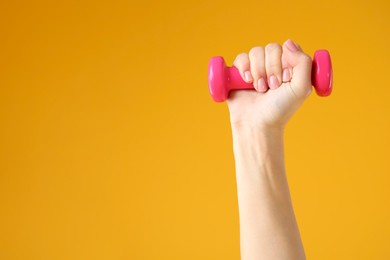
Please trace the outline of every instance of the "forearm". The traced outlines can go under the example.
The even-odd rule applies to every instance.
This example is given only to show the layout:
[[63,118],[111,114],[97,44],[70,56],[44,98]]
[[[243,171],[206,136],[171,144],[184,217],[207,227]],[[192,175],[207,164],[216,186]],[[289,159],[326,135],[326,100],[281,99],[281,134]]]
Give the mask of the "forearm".
[[296,260],[305,259],[304,251],[294,214],[285,172],[284,157],[283,129],[258,129],[242,127],[232,127],[235,160],[240,222],[241,255],[243,260],[276,260],[292,259]]

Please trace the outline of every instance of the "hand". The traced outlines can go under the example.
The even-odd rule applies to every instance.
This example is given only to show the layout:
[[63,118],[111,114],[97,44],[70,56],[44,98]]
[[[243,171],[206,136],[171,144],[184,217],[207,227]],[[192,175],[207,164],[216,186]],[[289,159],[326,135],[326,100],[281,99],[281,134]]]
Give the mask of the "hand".
[[255,90],[239,90],[231,92],[227,102],[229,108],[232,127],[238,127],[245,126],[261,128],[268,127],[275,128],[283,128],[294,113],[302,104],[312,91],[311,74],[312,61],[311,57],[304,53],[300,47],[291,40],[287,40],[282,46],[276,43],[268,44],[265,48],[261,47],[255,47],[250,50],[249,54],[242,53],[237,56],[233,64],[239,71],[242,77],[246,82],[253,83]]

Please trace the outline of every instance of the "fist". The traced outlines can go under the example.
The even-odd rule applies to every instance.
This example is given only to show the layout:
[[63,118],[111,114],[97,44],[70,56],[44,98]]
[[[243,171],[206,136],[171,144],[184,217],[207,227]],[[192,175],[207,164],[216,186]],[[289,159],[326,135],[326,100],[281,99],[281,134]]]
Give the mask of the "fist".
[[248,53],[242,53],[237,56],[233,64],[239,71],[243,80],[254,85],[255,90],[243,90],[233,91],[227,101],[230,113],[231,121],[232,125],[243,125],[253,127],[273,127],[278,126],[283,127],[312,91],[311,85],[311,73],[312,61],[309,55],[305,54],[299,45],[295,43],[291,40],[287,40],[282,46],[276,43],[271,43],[265,46],[265,48],[259,46],[252,48]]

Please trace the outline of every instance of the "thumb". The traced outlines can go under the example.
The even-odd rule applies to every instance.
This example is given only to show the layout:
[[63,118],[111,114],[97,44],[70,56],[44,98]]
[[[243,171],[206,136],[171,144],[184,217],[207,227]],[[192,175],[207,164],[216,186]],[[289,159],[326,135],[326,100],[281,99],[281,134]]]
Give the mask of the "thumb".
[[283,45],[283,58],[286,65],[292,69],[291,87],[295,95],[300,98],[304,98],[310,94],[312,89],[311,76],[312,61],[311,57],[303,52],[299,45],[294,42],[289,38]]

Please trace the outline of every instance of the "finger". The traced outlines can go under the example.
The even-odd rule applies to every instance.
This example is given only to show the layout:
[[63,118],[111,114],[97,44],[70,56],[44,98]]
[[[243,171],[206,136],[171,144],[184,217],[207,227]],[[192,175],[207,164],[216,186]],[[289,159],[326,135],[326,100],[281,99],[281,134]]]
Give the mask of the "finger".
[[310,56],[303,52],[299,45],[298,45],[291,40],[289,38],[283,45],[283,53],[285,53],[286,64],[292,68],[292,72],[291,85],[292,89],[297,97],[305,97],[310,94],[312,89],[311,86],[311,74],[312,60]]
[[282,54],[282,82],[289,82],[291,80],[292,74],[292,69],[290,65],[288,63],[286,59],[286,54],[284,51]]
[[251,83],[253,82],[253,78],[250,71],[250,61],[247,53],[242,53],[238,55],[237,56],[234,62],[233,61],[233,66],[234,66],[239,70],[240,74],[244,81]]
[[281,62],[282,52],[282,48],[279,44],[275,43],[271,43],[266,46],[265,51],[265,59],[266,71],[268,82],[269,87],[272,89],[278,88],[280,85],[282,81],[282,66]]
[[266,79],[265,58],[265,52],[264,48],[259,46],[260,47],[255,47],[250,50],[249,55],[251,73],[253,78],[253,83],[256,90],[260,92],[264,92],[267,91],[268,87],[266,83]]

